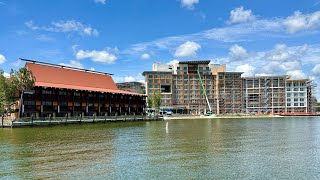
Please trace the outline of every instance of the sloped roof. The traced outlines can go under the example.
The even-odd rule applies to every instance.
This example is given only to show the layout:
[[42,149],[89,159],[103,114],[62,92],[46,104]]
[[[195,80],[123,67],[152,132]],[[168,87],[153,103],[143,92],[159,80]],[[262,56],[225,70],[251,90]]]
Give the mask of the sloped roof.
[[125,94],[136,95],[141,95],[141,94],[124,91],[118,89],[111,76],[99,73],[90,72],[86,72],[85,70],[74,69],[65,67],[54,66],[27,62],[25,67],[32,72],[36,79],[35,86],[39,86],[57,88],[61,88],[79,90],[91,91],[104,92]]

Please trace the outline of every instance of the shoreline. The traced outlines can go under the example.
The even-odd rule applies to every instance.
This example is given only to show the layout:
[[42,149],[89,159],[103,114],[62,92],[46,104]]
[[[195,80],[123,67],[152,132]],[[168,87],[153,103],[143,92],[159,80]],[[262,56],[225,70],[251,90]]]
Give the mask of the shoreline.
[[301,116],[297,115],[293,116],[294,115],[290,116],[274,115],[252,115],[234,116],[227,116],[229,115],[223,116],[203,116],[195,115],[193,116],[165,116],[164,115],[163,120],[171,120],[188,119],[244,119],[246,118],[251,119],[255,118],[259,119],[266,118],[280,118],[295,117],[293,118],[300,117],[317,117],[320,115],[316,116]]

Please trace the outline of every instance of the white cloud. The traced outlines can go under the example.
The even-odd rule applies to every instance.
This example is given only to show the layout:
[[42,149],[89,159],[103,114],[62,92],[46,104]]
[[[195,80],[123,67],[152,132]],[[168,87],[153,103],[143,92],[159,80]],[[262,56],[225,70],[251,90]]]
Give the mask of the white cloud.
[[10,76],[10,74],[5,72],[3,73],[4,77],[9,78]]
[[5,56],[1,54],[0,55],[0,64],[3,64],[6,60]]
[[60,63],[59,65],[67,66],[72,67],[83,69],[84,69],[84,67],[79,61],[71,60],[70,59],[69,63]]
[[300,70],[294,70],[292,71],[288,71],[287,73],[290,77],[290,79],[303,79],[307,78],[305,74]]
[[95,50],[90,51],[86,50],[79,50],[76,54],[76,58],[79,59],[83,59],[90,58],[92,61],[97,62],[108,64],[113,64],[117,58],[115,55],[110,53],[106,50],[99,51]]
[[169,62],[168,61],[167,65],[172,65],[180,63],[179,62],[179,60],[173,60]]
[[320,11],[317,11],[313,13],[307,14],[303,14],[299,11],[295,11],[293,15],[286,18],[283,22],[284,25],[286,29],[289,33],[295,33],[299,31],[316,29],[320,27]]
[[315,76],[316,75],[320,76],[320,64],[316,64],[312,70],[312,72]]
[[93,36],[98,36],[99,34],[99,32],[95,29],[90,26],[82,24],[83,23],[73,20],[65,20],[67,21],[62,20],[57,22],[53,22],[52,21],[51,26],[35,26],[32,20],[30,21],[25,22],[25,25],[29,28],[33,30],[39,30],[51,32],[62,32],[67,33],[76,32],[80,34],[80,35]]
[[229,50],[229,55],[232,61],[233,60],[242,60],[248,57],[248,54],[245,48],[243,48],[243,47],[236,44],[232,46],[231,46]]
[[143,54],[139,57],[142,59],[149,59],[150,57],[150,55],[146,53]]
[[185,57],[196,56],[197,52],[201,47],[198,43],[192,41],[188,41],[184,43],[177,47],[174,55],[176,57]]
[[228,23],[232,24],[235,23],[244,23],[252,21],[254,21],[256,18],[253,14],[251,10],[246,10],[241,6],[237,8],[236,8],[232,10],[231,10],[229,19]]
[[127,82],[143,82],[144,84],[144,77],[140,74],[136,74],[138,75],[130,75],[116,76],[118,75],[113,76],[113,78],[116,83]]
[[189,9],[194,9],[194,5],[199,3],[199,0],[180,0],[181,6]]
[[248,64],[245,64],[237,66],[236,71],[237,72],[245,72],[241,75],[244,77],[253,76],[255,75],[255,67],[252,66]]
[[100,4],[104,4],[102,5],[106,4],[106,0],[94,0],[95,3]]

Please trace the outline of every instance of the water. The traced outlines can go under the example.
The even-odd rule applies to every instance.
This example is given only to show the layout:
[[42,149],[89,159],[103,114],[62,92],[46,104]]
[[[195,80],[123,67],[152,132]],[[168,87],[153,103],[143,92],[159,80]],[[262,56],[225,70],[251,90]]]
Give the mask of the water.
[[287,118],[265,119],[210,119],[176,120],[156,122],[146,122],[94,124],[59,126],[55,127],[0,129],[0,177],[4,179],[104,179],[320,179],[320,118]]

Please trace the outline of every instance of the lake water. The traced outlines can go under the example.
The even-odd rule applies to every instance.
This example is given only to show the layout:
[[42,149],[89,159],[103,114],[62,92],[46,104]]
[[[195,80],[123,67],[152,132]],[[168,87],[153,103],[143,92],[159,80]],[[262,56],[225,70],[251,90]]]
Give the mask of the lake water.
[[0,178],[7,179],[106,179],[320,179],[320,117],[312,118],[285,118],[263,119],[207,119],[175,120],[156,122],[135,122],[96,124],[69,125],[65,126],[4,129],[0,129]]

